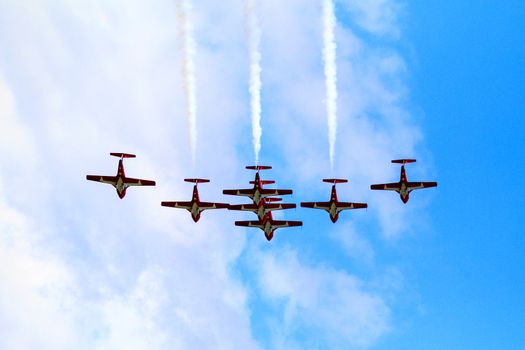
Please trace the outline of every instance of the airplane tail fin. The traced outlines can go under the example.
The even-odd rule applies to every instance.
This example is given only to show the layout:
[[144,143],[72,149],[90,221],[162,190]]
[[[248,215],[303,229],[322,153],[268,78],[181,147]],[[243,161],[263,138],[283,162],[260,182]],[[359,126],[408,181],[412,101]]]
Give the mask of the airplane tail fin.
[[[262,185],[275,184],[275,181],[271,180],[262,180],[260,181]],[[249,181],[251,182],[249,183],[254,185],[257,182],[253,181]]]
[[416,159],[400,159],[396,160],[394,160],[390,161],[393,163],[402,164],[404,165],[405,164],[412,163],[416,162]]
[[268,170],[273,168],[270,166],[257,165],[255,166],[246,166],[246,169],[251,170],[257,170],[255,171],[264,170]]
[[125,153],[121,153],[111,152],[110,155],[113,156],[121,158],[135,158],[136,156],[137,155]]
[[211,181],[209,179],[195,178],[187,178],[183,180],[186,182],[195,183],[197,184],[200,183],[207,183]]
[[346,179],[339,179],[336,178],[332,179],[324,179],[321,181],[334,184],[341,183],[346,183],[349,181]]

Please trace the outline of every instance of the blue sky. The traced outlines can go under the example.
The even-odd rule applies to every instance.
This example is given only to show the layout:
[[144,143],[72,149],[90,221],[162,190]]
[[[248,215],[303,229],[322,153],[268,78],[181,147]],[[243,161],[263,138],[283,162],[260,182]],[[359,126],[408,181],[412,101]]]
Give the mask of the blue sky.
[[[262,135],[261,163],[275,166],[265,177],[277,180],[277,187],[294,188],[293,202],[328,199],[330,187],[319,180],[333,176],[350,178],[350,183],[338,186],[340,199],[369,203],[369,210],[342,213],[335,226],[322,211],[300,209],[287,211],[279,217],[304,220],[304,228],[278,231],[270,244],[259,231],[233,227],[233,221],[251,217],[248,213],[205,212],[196,226],[187,212],[162,208],[159,201],[189,198],[192,188],[181,180],[186,177],[211,177],[212,183],[201,185],[201,199],[240,202],[220,195],[223,188],[246,187],[253,176],[243,167],[253,162],[247,86],[248,72],[242,0],[193,1],[193,18],[196,42],[197,118],[197,163],[192,166],[180,70],[181,52],[174,1],[112,1],[88,4],[71,1],[10,1],[0,3],[0,349],[219,349],[522,349],[525,341],[520,325],[525,324],[523,226],[520,221],[525,195],[520,183],[523,173],[524,48],[522,44],[524,6],[521,2],[393,1],[337,1],[338,127],[334,170],[330,171],[322,66],[321,1],[261,1],[262,105]],[[137,153],[137,158],[126,162],[127,174],[157,180],[155,189],[131,189],[122,202],[110,187],[85,182],[86,173],[115,173],[117,163],[107,155],[111,151]],[[409,179],[438,181],[439,188],[414,193],[406,206],[392,193],[371,192],[368,185],[397,179],[399,169],[388,160],[403,157],[416,157],[419,162],[407,166]]]

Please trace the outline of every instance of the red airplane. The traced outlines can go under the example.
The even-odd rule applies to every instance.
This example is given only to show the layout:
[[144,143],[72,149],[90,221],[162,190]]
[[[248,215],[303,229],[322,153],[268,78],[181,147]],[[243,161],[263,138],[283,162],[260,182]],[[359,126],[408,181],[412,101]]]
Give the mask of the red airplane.
[[326,202],[302,202],[301,207],[320,209],[327,211],[329,213],[331,221],[334,223],[338,220],[340,212],[344,210],[367,208],[367,204],[365,203],[339,202],[337,197],[336,186],[337,183],[345,183],[349,181],[345,179],[323,179],[324,182],[330,183],[334,184],[332,185],[331,196],[330,201]]
[[223,194],[243,196],[249,197],[253,202],[253,204],[230,205],[229,209],[234,210],[245,210],[254,212],[258,216],[258,220],[250,221],[236,221],[235,226],[255,227],[260,228],[265,234],[268,241],[272,239],[276,229],[287,227],[302,226],[302,221],[291,221],[273,220],[272,211],[286,209],[295,208],[296,204],[273,203],[283,200],[272,196],[287,195],[292,194],[292,190],[284,189],[269,189],[263,188],[264,185],[276,183],[273,181],[260,179],[259,171],[271,169],[271,166],[246,166],[247,170],[257,170],[254,181],[249,182],[254,185],[252,189],[244,189],[224,190]]
[[[230,210],[249,211],[254,212],[258,217],[261,222],[271,211],[278,210],[282,210],[296,208],[296,204],[291,204],[279,203],[275,204],[270,202],[274,202],[276,198],[263,198],[258,205],[254,203],[252,204],[248,204],[230,205],[229,208]],[[280,198],[277,200],[281,200]]]
[[162,206],[185,209],[191,213],[192,218],[196,223],[200,218],[201,212],[208,209],[217,209],[228,208],[229,204],[222,203],[206,202],[200,202],[199,195],[197,185],[200,183],[206,183],[211,181],[207,179],[203,179],[196,178],[192,179],[183,179],[187,182],[195,183],[193,190],[192,201],[165,201],[161,202]]
[[127,188],[131,186],[155,186],[155,181],[149,180],[138,179],[126,177],[123,164],[123,158],[134,158],[137,156],[133,154],[121,153],[110,153],[111,156],[119,157],[120,158],[118,166],[117,175],[115,176],[87,175],[85,179],[89,180],[109,184],[113,186],[116,190],[119,198],[123,199],[126,194]]
[[303,223],[300,221],[291,221],[273,220],[272,216],[270,211],[263,219],[264,220],[244,221],[235,221],[235,226],[253,227],[261,229],[264,233],[267,240],[269,241],[273,238],[275,230],[281,228],[302,226]]
[[243,189],[223,190],[223,194],[230,195],[244,196],[248,197],[253,200],[255,205],[259,205],[262,199],[267,197],[283,195],[289,195],[293,193],[293,190],[284,189],[263,189],[263,185],[276,183],[275,181],[265,180],[260,180],[259,170],[266,170],[273,168],[270,166],[247,166],[246,169],[252,170],[256,170],[255,180],[250,182],[250,184],[253,184],[253,188],[249,189]]
[[414,159],[400,159],[398,160],[391,160],[392,163],[402,164],[400,176],[400,181],[395,183],[377,184],[371,185],[371,190],[389,190],[398,192],[402,201],[406,204],[408,201],[410,192],[414,190],[433,187],[437,187],[437,182],[408,182],[406,174],[404,165],[408,163],[413,163],[417,161]]

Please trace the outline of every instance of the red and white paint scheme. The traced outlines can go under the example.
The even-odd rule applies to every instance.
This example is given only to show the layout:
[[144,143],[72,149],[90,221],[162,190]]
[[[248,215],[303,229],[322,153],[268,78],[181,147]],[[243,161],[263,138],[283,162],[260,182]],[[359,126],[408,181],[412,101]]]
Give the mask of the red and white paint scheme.
[[331,221],[334,223],[336,223],[339,217],[339,213],[344,210],[357,209],[366,208],[369,206],[365,203],[361,203],[343,202],[338,201],[336,186],[337,183],[345,183],[349,181],[345,179],[323,179],[323,182],[332,183],[332,187],[330,201],[326,202],[302,202],[301,207],[320,209],[327,211],[329,213]]
[[246,204],[230,205],[229,208],[231,210],[246,211],[250,211],[255,213],[258,217],[260,221],[264,219],[271,211],[289,209],[296,208],[296,204],[290,203],[271,203],[272,198],[263,198],[258,205],[254,203],[252,204]]
[[417,162],[415,159],[400,159],[398,160],[391,160],[392,163],[402,164],[401,169],[400,177],[400,181],[395,183],[377,184],[371,185],[371,190],[387,190],[394,191],[399,193],[401,199],[405,204],[408,202],[410,193],[414,190],[433,187],[437,187],[437,182],[408,182],[405,169],[405,164]]
[[268,170],[273,168],[270,166],[246,166],[246,169],[252,170],[256,170],[255,180],[250,182],[250,184],[253,184],[253,188],[247,189],[241,189],[223,190],[223,194],[229,195],[244,196],[248,197],[258,206],[264,198],[274,196],[286,195],[290,195],[294,192],[292,190],[284,189],[263,189],[263,185],[276,183],[275,181],[267,180],[260,180],[259,170]]
[[123,158],[133,158],[137,157],[133,154],[123,153],[110,153],[111,156],[119,157],[120,159],[118,164],[117,175],[115,176],[87,175],[86,178],[87,180],[99,182],[109,184],[113,186],[116,190],[119,198],[123,199],[126,194],[127,188],[131,186],[155,186],[155,181],[149,180],[138,179],[126,177],[124,168],[123,163]]
[[183,179],[187,182],[195,183],[193,189],[193,193],[191,201],[165,201],[161,202],[161,206],[170,207],[184,209],[188,210],[191,214],[192,218],[194,222],[198,222],[200,218],[201,214],[204,210],[213,209],[224,209],[229,207],[229,204],[223,203],[205,202],[201,202],[199,198],[198,187],[196,186],[200,183],[206,183],[211,181],[207,179],[191,178],[193,179]]
[[292,194],[292,190],[286,189],[271,189],[263,188],[264,185],[276,183],[271,180],[261,180],[259,170],[270,170],[271,166],[247,166],[246,168],[250,170],[256,170],[255,179],[249,183],[254,185],[252,189],[244,189],[224,190],[223,194],[242,196],[248,197],[254,202],[250,204],[229,205],[229,210],[251,211],[257,215],[258,220],[250,221],[236,221],[235,226],[254,227],[261,229],[269,242],[272,238],[276,229],[287,227],[302,226],[302,221],[291,221],[273,220],[272,211],[295,208],[296,204],[278,203],[283,199],[273,196],[288,195]]
[[261,229],[264,233],[267,240],[271,241],[274,235],[275,230],[281,228],[302,226],[304,224],[300,221],[293,221],[273,220],[271,212],[262,220],[246,221],[235,221],[235,226],[253,227]]

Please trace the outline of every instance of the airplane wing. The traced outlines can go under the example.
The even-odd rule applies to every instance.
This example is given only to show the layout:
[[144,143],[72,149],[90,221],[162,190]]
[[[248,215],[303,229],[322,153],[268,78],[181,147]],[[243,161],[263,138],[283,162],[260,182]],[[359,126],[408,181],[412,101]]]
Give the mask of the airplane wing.
[[287,203],[271,204],[267,203],[263,206],[268,210],[282,210],[296,208],[296,204],[291,203]]
[[327,210],[329,211],[331,206],[331,203],[329,202],[302,202],[300,207],[313,208]]
[[223,194],[229,195],[244,196],[253,197],[255,193],[256,192],[252,189],[233,189],[231,190],[223,190]]
[[261,192],[263,196],[277,196],[286,195],[290,195],[294,192],[292,190],[284,189],[267,189],[263,188]]
[[118,179],[114,176],[107,176],[91,175],[87,175],[86,178],[87,180],[99,182],[113,185],[116,184],[117,180]]
[[183,209],[190,210],[192,209],[193,203],[188,201],[165,201],[161,202],[161,205],[167,207],[179,208]]
[[251,220],[253,221],[235,221],[235,225],[237,226],[250,227],[254,227],[262,229],[264,229],[264,227],[262,223],[260,221],[256,220]]
[[435,187],[437,186],[437,182],[409,182],[407,183],[407,187],[409,190],[413,190],[425,188]]
[[302,226],[304,224],[300,221],[291,221],[273,220],[272,219],[271,224],[275,229],[279,228],[290,227]]
[[155,186],[155,181],[149,180],[137,179],[131,178],[127,178],[126,176],[124,184],[126,186]]
[[216,209],[229,208],[229,205],[224,203],[205,202],[199,202],[199,208],[203,210],[208,209]]
[[231,205],[228,207],[230,210],[249,211],[257,211],[259,207],[253,204],[241,204],[239,205]]
[[[275,229],[281,228],[290,227],[302,226],[304,224],[300,221],[288,221],[276,220],[272,220],[271,222],[271,226]],[[235,225],[237,226],[252,227],[256,227],[262,229],[264,228],[264,226],[261,222],[257,220],[252,220],[254,221],[235,221]]]
[[[295,208],[296,206],[295,204],[281,203],[277,204],[271,203],[266,203],[265,202],[264,207],[267,211],[277,210],[281,210]],[[257,205],[253,204],[241,204],[239,205],[230,205],[229,208],[231,210],[248,211],[257,212],[259,208]]]
[[374,190],[386,190],[399,191],[400,189],[400,183],[398,182],[396,183],[379,184],[371,185],[371,189]]
[[366,208],[368,207],[367,203],[358,203],[344,202],[340,202],[337,204],[337,208],[342,210],[351,209],[357,209]]
[[[252,187],[252,189],[241,189],[223,190],[223,194],[229,195],[246,196],[251,198],[255,195],[255,191]],[[264,196],[268,196],[289,195],[293,193],[293,190],[274,189],[262,189],[261,194]]]

